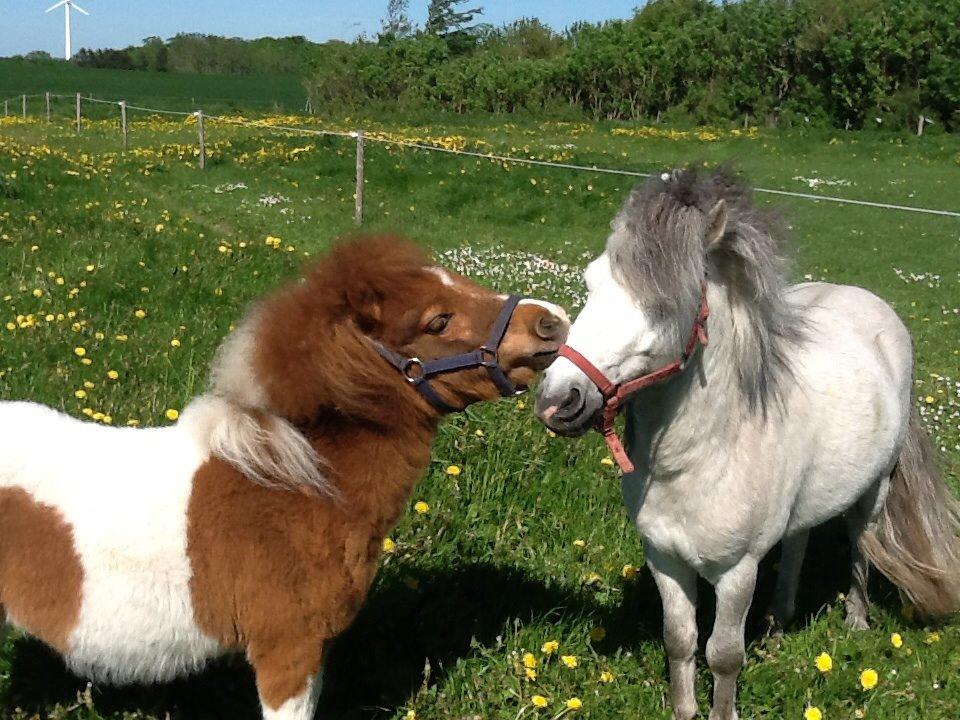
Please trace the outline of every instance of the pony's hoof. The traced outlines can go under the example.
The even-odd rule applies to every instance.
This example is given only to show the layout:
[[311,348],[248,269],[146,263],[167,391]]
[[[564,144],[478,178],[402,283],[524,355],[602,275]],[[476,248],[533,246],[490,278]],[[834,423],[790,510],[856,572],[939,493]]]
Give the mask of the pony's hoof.
[[709,716],[709,720],[739,720],[739,716],[736,710],[734,710],[728,715],[722,715],[721,713],[712,711]]
[[693,720],[697,714],[697,709],[696,704],[686,706],[674,706],[673,715],[674,720]]

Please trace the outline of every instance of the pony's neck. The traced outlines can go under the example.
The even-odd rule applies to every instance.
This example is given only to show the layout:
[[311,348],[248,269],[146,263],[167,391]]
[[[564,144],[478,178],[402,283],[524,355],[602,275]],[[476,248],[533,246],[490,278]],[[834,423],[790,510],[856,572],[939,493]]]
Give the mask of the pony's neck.
[[710,284],[708,290],[709,318],[708,322],[709,344],[698,351],[683,372],[661,385],[652,387],[632,397],[627,408],[628,430],[627,434],[631,456],[638,468],[646,469],[652,476],[674,474],[683,470],[691,463],[709,462],[712,454],[698,451],[712,445],[729,444],[746,423],[753,420],[757,412],[743,391],[737,363],[740,344],[750,340],[743,334],[750,332],[742,309],[729,302],[725,288]]
[[419,413],[410,413],[409,423],[386,426],[354,421],[332,415],[322,417],[306,432],[316,451],[326,462],[332,474],[332,482],[342,502],[349,506],[351,514],[369,523],[372,534],[382,537],[393,527],[428,465],[438,423],[436,419]]

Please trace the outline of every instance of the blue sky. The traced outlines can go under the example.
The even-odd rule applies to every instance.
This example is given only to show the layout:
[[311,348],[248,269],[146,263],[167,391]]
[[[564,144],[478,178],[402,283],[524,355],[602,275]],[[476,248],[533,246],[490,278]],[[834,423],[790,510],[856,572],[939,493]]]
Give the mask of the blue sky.
[[[75,50],[81,47],[125,47],[153,34],[165,38],[180,32],[195,32],[244,37],[303,35],[317,42],[332,38],[352,39],[363,32],[375,34],[386,7],[386,0],[313,1],[303,0],[156,0],[75,0],[91,17],[73,14],[73,42]],[[44,49],[54,55],[63,54],[63,10],[59,9],[49,14],[43,12],[57,0],[0,0],[0,57]],[[556,0],[511,1],[507,0],[478,0],[470,4],[484,7],[484,21],[497,25],[525,16],[537,17],[560,30],[578,20],[595,21],[629,16],[641,0]],[[428,0],[411,0],[411,18],[420,24],[425,17]]]

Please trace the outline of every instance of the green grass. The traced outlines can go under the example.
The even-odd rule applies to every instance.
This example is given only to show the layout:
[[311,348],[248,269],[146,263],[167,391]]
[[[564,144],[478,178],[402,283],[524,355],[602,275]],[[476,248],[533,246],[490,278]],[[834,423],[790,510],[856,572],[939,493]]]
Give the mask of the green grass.
[[[137,119],[130,152],[120,156],[115,118],[95,121],[76,139],[65,107],[53,126],[11,119],[0,126],[0,261],[8,270],[0,281],[0,397],[38,400],[76,415],[106,412],[114,424],[164,425],[164,410],[181,407],[204,387],[207,362],[246,302],[294,275],[301,263],[352,227],[354,155],[351,140],[287,138],[210,123],[208,169],[201,174],[192,155],[194,125]],[[332,655],[321,717],[429,719],[555,717],[568,697],[582,698],[584,718],[667,718],[665,665],[660,640],[659,600],[648,572],[623,572],[643,565],[643,547],[623,514],[616,471],[600,463],[606,452],[595,435],[573,442],[548,436],[523,399],[479,407],[444,422],[425,481],[412,498],[430,504],[429,514],[404,516],[365,610]],[[601,250],[609,222],[630,184],[627,178],[512,166],[370,144],[367,148],[366,224],[369,230],[399,229],[435,251],[442,261],[506,290],[531,292],[574,306],[583,295],[577,270]],[[870,632],[848,633],[836,595],[847,587],[846,547],[836,527],[817,532],[804,575],[799,618],[780,643],[753,637],[741,682],[740,715],[745,719],[800,718],[807,702],[820,707],[828,718],[955,720],[960,714],[960,622],[945,622],[935,643],[928,628],[904,619],[894,591],[876,582]],[[827,188],[831,194],[957,210],[960,139],[947,136],[917,138],[865,133],[761,133],[757,138],[636,137],[613,134],[613,125],[451,120],[424,126],[362,122],[365,128],[404,137],[653,172],[684,162],[735,160],[755,185],[807,191],[799,176],[851,183]],[[783,211],[798,242],[795,275],[864,285],[894,304],[917,342],[917,388],[944,472],[956,490],[960,471],[960,219],[760,196]],[[158,688],[84,690],[39,643],[10,637],[0,654],[0,705],[5,715],[45,713],[64,718],[258,717],[255,691],[241,661],[225,662],[197,679]],[[539,650],[551,639],[580,663],[571,670]],[[769,562],[755,601],[755,628],[772,589]],[[869,693],[858,688],[858,673],[869,666],[880,672],[880,685]],[[537,681],[523,680],[522,653],[530,651],[539,661]],[[821,677],[812,660],[825,650],[835,659],[833,672]],[[699,703],[706,709],[710,682],[701,660]],[[711,594],[705,590],[701,638],[707,636]],[[532,695],[547,696],[549,708],[533,710]],[[283,238],[279,251],[263,243],[268,234]],[[73,351],[83,345],[92,364],[82,365]],[[905,637],[902,650],[889,645],[894,631]],[[938,280],[911,281],[909,273],[938,275]],[[354,128],[359,120],[343,118],[335,127]],[[463,469],[456,478],[444,472],[451,463]],[[595,627],[605,628],[604,639],[589,640]],[[543,257],[565,266],[544,270]],[[73,394],[91,381],[84,400]]]
[[[306,100],[306,92],[299,78],[289,75],[218,76],[183,73],[84,68],[63,62],[29,62],[13,59],[0,59],[0,100],[23,94],[29,95],[47,92],[69,95],[79,92],[101,98],[124,99],[133,104],[146,102],[161,109],[193,109],[200,107],[219,110],[249,108],[282,112],[302,111]],[[39,113],[43,98],[30,98],[32,109]],[[18,99],[10,103],[11,111],[21,112]]]

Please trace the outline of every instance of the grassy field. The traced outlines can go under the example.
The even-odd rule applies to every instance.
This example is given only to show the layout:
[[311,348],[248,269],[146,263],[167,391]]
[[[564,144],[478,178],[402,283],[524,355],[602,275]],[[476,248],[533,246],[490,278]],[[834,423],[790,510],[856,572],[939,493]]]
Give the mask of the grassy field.
[[[192,123],[137,117],[130,152],[120,154],[116,119],[103,114],[77,139],[63,109],[55,122],[0,120],[0,264],[0,397],[35,399],[92,421],[157,425],[204,388],[207,362],[246,302],[286,279],[352,226],[354,154],[351,140],[289,137],[209,123],[207,171],[196,170]],[[597,436],[573,442],[549,436],[532,416],[528,398],[477,408],[444,422],[428,474],[411,501],[427,501],[430,512],[403,517],[366,608],[335,649],[320,718],[555,718],[567,712],[593,719],[668,718],[658,596],[644,565],[641,543],[622,512],[617,477]],[[627,178],[501,164],[370,143],[367,148],[366,227],[400,230],[434,250],[440,262],[501,288],[549,297],[575,308],[584,295],[578,272],[602,247],[609,221],[630,185]],[[428,125],[361,123],[377,136],[657,172],[682,162],[734,160],[755,185],[959,210],[960,138],[820,132],[777,134],[544,122],[440,121]],[[744,720],[800,718],[808,704],[821,708],[825,718],[956,720],[960,715],[960,621],[927,627],[911,621],[893,590],[877,581],[869,633],[847,632],[838,595],[847,588],[847,549],[836,527],[816,533],[804,576],[798,619],[779,643],[757,634],[772,585],[771,558],[758,591],[739,703]],[[917,353],[917,395],[944,471],[957,491],[960,468],[960,219],[777,198],[797,240],[796,276],[862,284],[893,303],[913,332]],[[79,718],[255,718],[259,712],[251,678],[240,660],[224,661],[199,678],[158,688],[86,688],[37,642],[11,636],[0,651],[0,704],[3,716]],[[868,667],[880,673],[877,688],[863,691],[857,678]],[[821,675],[813,661],[823,651],[833,656],[833,671]],[[708,706],[709,673],[700,669],[700,708]],[[524,653],[532,653],[537,678],[526,679]],[[331,127],[350,130],[362,122],[346,117]],[[570,698],[581,699],[580,710],[565,710]],[[84,346],[86,365],[73,352]]]
[[[84,68],[61,62],[36,63],[12,59],[0,59],[0,100],[25,93],[29,95],[47,92],[70,95],[80,92],[86,95],[123,99],[131,103],[150,102],[152,107],[163,109],[192,109],[202,104],[205,109],[254,109],[277,112],[303,111],[307,94],[299,78],[285,75],[253,76],[227,76]],[[38,113],[43,99],[31,99],[34,108]],[[19,113],[21,108],[18,101],[10,104],[11,110]]]

